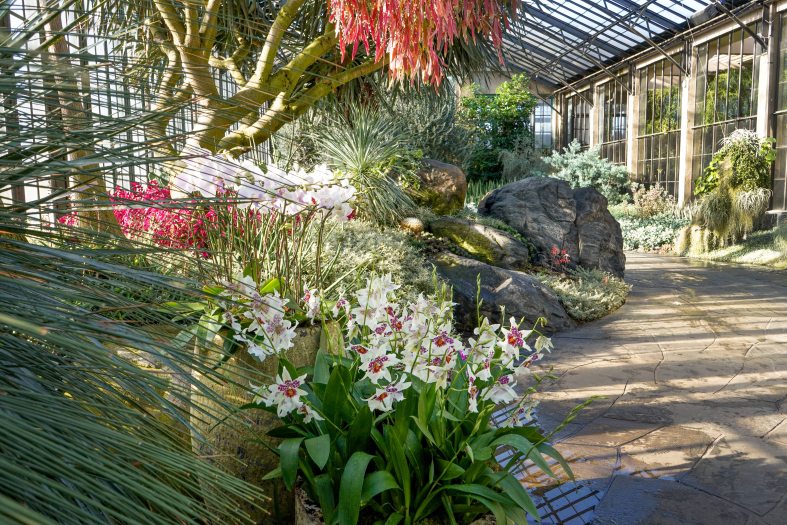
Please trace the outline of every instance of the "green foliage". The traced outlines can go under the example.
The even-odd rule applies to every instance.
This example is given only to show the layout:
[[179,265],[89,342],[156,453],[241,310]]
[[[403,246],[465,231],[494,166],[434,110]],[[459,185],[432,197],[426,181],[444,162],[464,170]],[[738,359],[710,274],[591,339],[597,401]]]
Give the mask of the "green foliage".
[[371,274],[391,273],[395,282],[402,284],[399,292],[402,298],[413,302],[419,293],[429,294],[434,288],[433,273],[420,250],[406,233],[391,228],[381,227],[362,221],[352,221],[332,227],[325,235],[323,279],[326,283],[340,282],[339,286],[352,290],[360,287]]
[[695,182],[695,194],[701,196],[694,219],[694,223],[709,230],[722,246],[728,241],[735,241],[753,230],[756,222],[766,210],[771,197],[770,184],[770,176],[771,166],[775,158],[774,140],[770,138],[760,139],[754,131],[738,129],[725,138],[720,149],[713,157],[703,176]]
[[[227,404],[211,393],[210,383],[219,377],[185,342],[171,337],[179,329],[162,303],[167,297],[188,295],[194,302],[204,299],[197,283],[143,271],[115,262],[150,250],[85,248],[92,237],[77,229],[67,231],[70,242],[82,240],[82,246],[65,247],[52,235],[12,226],[11,215],[0,212],[0,221],[5,229],[25,235],[27,242],[0,236],[0,392],[0,418],[3,422],[0,434],[0,490],[4,510],[22,504],[24,511],[5,518],[0,510],[0,521],[12,523],[26,514],[29,523],[125,523],[170,524],[232,523],[248,521],[237,500],[262,502],[257,490],[209,465],[191,452],[188,424],[191,390],[216,401],[216,406],[229,411]],[[134,309],[133,322],[111,320],[106,314]],[[158,301],[141,292],[152,287],[162,294]],[[224,413],[202,414],[216,425]],[[142,363],[156,363],[164,369],[158,370]]]
[[628,250],[645,250],[649,251],[671,249],[676,240],[681,229],[687,226],[691,220],[683,216],[676,208],[668,209],[663,212],[651,215],[643,215],[643,211],[630,204],[622,204],[610,207],[610,211],[620,224],[623,236],[624,248]]
[[554,290],[569,315],[574,319],[581,322],[587,322],[602,318],[621,307],[625,302],[631,287],[621,279],[598,270],[579,268],[564,275],[556,275],[542,274],[537,277]]
[[501,177],[500,178],[501,182],[511,182],[532,176],[543,176],[546,167],[540,157],[535,150],[532,138],[519,136],[515,141],[511,150],[505,149],[501,150],[499,154],[498,159],[502,167]]
[[703,196],[713,191],[720,186],[725,186],[731,189],[741,189],[748,191],[757,188],[770,188],[770,170],[775,157],[775,151],[773,147],[775,140],[771,138],[760,139],[754,131],[738,129],[723,140],[722,146],[713,156],[710,163],[703,173],[695,182],[695,196]]
[[495,96],[481,95],[475,85],[471,95],[461,99],[462,107],[461,117],[466,126],[472,129],[475,137],[474,148],[467,165],[468,180],[485,180],[498,178],[504,169],[500,159],[501,152],[505,150],[514,151],[517,142],[529,143],[533,141],[530,116],[537,103],[536,99],[529,91],[529,78],[520,73],[499,86]]
[[[319,504],[326,524],[354,525],[361,520],[393,519],[393,523],[416,524],[433,517],[456,523],[467,523],[493,512],[500,522],[526,523],[528,515],[537,516],[537,510],[525,488],[512,472],[521,460],[528,459],[548,475],[556,477],[546,458],[554,458],[570,476],[571,470],[558,452],[546,443],[546,438],[533,425],[492,427],[491,420],[497,404],[479,394],[471,401],[469,393],[475,385],[481,390],[485,381],[479,378],[472,385],[463,370],[451,375],[446,389],[408,374],[406,384],[402,379],[390,385],[391,390],[380,389],[363,376],[364,364],[352,354],[349,345],[369,345],[364,338],[339,343],[339,349],[328,344],[320,352],[313,368],[291,371],[291,377],[313,376],[299,384],[313,411],[321,417],[311,421],[292,417],[283,417],[283,425],[269,434],[284,439],[277,449],[281,466],[269,476],[280,477],[290,489],[298,477],[311,499]],[[370,400],[398,395],[391,409],[370,411]],[[495,459],[495,451],[500,447],[510,447],[513,456],[500,466]],[[507,369],[495,367],[491,381],[492,386]],[[510,419],[518,421],[521,414],[515,408]],[[534,346],[543,349],[543,337]],[[283,368],[292,368],[289,363],[282,361]],[[257,406],[274,412],[274,407]]]
[[467,206],[471,209],[477,209],[478,204],[483,197],[490,192],[506,184],[499,179],[488,179],[486,180],[474,180],[468,181],[468,188],[465,201]]
[[404,132],[407,141],[411,149],[420,150],[425,158],[433,159],[453,164],[464,168],[473,150],[473,130],[464,125],[459,118],[459,106],[457,97],[449,83],[446,83],[444,88],[437,91],[432,88],[417,90],[410,90],[397,94],[390,109],[392,115],[397,121]]
[[321,159],[333,169],[348,175],[351,183],[358,190],[355,205],[360,217],[381,224],[397,224],[403,218],[414,213],[415,205],[405,190],[406,187],[417,185],[415,172],[419,166],[420,154],[409,149],[402,129],[395,119],[381,112],[355,106],[349,110],[348,115],[335,115],[328,120],[329,125],[315,129],[315,143]]
[[567,181],[575,188],[582,187],[593,187],[606,197],[610,204],[617,204],[626,200],[630,184],[629,174],[624,166],[616,165],[600,157],[598,147],[583,150],[581,144],[575,139],[568,147],[564,148],[562,153],[556,151],[550,156],[543,159],[546,164],[553,170],[550,176]]
[[678,129],[680,125],[680,99],[681,97],[680,86],[675,86],[656,89],[648,89],[647,94],[646,120],[645,123],[645,134],[661,133]]

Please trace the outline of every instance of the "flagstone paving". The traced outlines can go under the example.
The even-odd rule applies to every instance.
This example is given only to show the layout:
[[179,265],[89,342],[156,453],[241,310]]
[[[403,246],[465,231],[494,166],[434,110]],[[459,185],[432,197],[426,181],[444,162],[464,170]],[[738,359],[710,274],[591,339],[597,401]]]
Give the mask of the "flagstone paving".
[[566,509],[574,504],[568,495],[549,507],[556,512],[546,517],[545,523],[592,523],[600,525],[657,524],[700,524],[783,525],[787,523],[787,272],[748,267],[699,263],[680,258],[628,253],[626,279],[634,286],[626,305],[607,318],[554,337],[555,350],[541,366],[552,367],[556,379],[545,381],[537,418],[546,429],[554,428],[571,408],[592,396],[601,396],[556,435],[557,447],[571,460],[578,482],[565,486],[588,502],[587,491],[594,493],[593,508],[557,514],[560,501]]

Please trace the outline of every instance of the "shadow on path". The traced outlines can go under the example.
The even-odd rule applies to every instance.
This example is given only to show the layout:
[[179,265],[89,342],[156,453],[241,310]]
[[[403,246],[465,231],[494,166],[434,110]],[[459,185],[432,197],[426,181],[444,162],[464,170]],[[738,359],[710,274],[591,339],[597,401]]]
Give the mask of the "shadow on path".
[[[627,253],[627,279],[634,287],[625,306],[606,318],[554,337],[555,351],[541,366],[552,367],[556,379],[545,384],[540,396],[539,422],[546,429],[554,428],[569,410],[590,396],[603,396],[557,435],[557,448],[571,458],[577,481],[542,494],[544,523],[651,524],[787,524],[787,272],[740,266],[696,263],[680,258]],[[533,476],[526,479],[533,485],[549,485],[549,481]]]

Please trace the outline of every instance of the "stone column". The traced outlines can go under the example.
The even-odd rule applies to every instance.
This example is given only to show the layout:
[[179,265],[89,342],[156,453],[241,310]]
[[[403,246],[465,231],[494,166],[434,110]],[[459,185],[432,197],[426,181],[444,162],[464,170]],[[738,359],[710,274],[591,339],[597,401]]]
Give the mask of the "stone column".
[[603,118],[603,109],[599,103],[600,102],[600,98],[598,94],[598,90],[595,86],[591,86],[589,93],[589,97],[593,104],[590,109],[589,120],[589,125],[590,129],[589,138],[590,142],[588,147],[593,147],[599,144],[600,142],[599,124]]
[[775,132],[773,114],[776,108],[776,99],[778,82],[779,56],[779,36],[776,31],[778,15],[777,7],[774,3],[769,9],[767,15],[770,21],[767,27],[767,34],[762,35],[767,39],[768,46],[759,57],[759,65],[756,131],[760,137],[774,136]]
[[686,204],[692,199],[693,186],[692,159],[694,135],[693,127],[695,119],[696,89],[697,82],[696,78],[697,66],[692,47],[690,58],[689,76],[684,76],[682,80],[681,93],[681,118],[679,164],[678,197],[678,202],[681,206]]
[[639,88],[639,76],[635,69],[630,82],[631,90],[627,97],[626,148],[626,163],[627,169],[630,174],[637,174],[637,164],[638,158],[637,137],[640,116],[639,107]]

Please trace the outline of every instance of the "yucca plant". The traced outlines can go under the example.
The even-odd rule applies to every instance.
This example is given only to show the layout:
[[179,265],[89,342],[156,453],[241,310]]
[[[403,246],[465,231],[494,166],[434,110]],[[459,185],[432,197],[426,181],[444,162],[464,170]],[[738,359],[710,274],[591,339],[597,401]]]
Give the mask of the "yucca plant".
[[415,211],[415,205],[403,187],[409,182],[394,170],[397,162],[406,159],[409,153],[403,130],[393,117],[377,110],[357,106],[350,108],[348,115],[333,115],[329,120],[330,124],[316,129],[315,140],[321,158],[333,169],[347,174],[352,184],[358,191],[356,202],[360,217],[383,224],[397,224],[400,219]]

